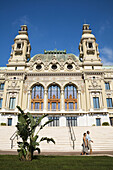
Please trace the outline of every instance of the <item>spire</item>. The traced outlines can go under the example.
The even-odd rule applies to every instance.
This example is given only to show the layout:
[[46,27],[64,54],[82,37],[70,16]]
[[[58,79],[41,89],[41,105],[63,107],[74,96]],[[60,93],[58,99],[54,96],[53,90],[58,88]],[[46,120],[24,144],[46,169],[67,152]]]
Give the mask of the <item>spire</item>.
[[14,44],[12,45],[11,56],[9,60],[9,64],[8,62],[7,66],[17,67],[19,64],[19,68],[21,65],[23,68],[23,64],[25,67],[26,62],[30,59],[30,55],[31,47],[29,41],[28,34],[27,30],[28,31],[27,25],[22,25],[21,28],[22,29],[17,32],[20,34],[16,36],[14,40]]
[[91,31],[90,26],[89,24],[83,24],[83,30],[81,40],[79,46],[79,52],[80,50],[79,58],[83,63],[83,65],[87,65],[87,67],[86,68],[96,68],[96,66],[94,67],[94,65],[100,66],[101,64],[102,66],[101,60],[99,56],[98,45],[96,42],[96,38],[95,37],[92,33],[92,29]]

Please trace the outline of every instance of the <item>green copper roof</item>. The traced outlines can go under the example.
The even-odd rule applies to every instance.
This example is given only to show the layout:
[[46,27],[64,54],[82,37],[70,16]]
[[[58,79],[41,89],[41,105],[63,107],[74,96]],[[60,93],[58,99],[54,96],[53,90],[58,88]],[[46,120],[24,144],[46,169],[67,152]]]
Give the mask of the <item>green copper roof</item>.
[[0,67],[0,70],[6,70],[8,68],[6,67]]
[[64,50],[59,50],[56,49],[52,50],[47,50],[49,51],[45,50],[44,49],[44,54],[66,54],[66,49]]
[[47,54],[37,54],[31,58],[30,62],[34,62],[38,59],[41,59],[43,62],[48,61],[49,62],[54,58],[58,61],[60,62],[61,61],[65,62],[69,57],[72,58],[73,61],[79,61],[78,57],[73,54],[51,54],[45,53]]
[[106,65],[102,66],[102,68],[109,69],[113,69],[113,65]]

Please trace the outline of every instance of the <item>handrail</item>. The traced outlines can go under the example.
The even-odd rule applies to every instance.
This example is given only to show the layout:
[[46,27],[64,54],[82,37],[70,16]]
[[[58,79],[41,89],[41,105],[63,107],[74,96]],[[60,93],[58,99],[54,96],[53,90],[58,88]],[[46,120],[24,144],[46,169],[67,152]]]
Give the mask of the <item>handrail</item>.
[[17,137],[17,141],[18,139],[18,135],[16,130],[10,138],[11,142],[11,150],[13,147],[13,142],[16,137]]
[[72,142],[73,142],[73,151],[75,148],[75,143],[76,139],[73,127],[70,122],[71,121],[68,121],[68,125],[71,138]]

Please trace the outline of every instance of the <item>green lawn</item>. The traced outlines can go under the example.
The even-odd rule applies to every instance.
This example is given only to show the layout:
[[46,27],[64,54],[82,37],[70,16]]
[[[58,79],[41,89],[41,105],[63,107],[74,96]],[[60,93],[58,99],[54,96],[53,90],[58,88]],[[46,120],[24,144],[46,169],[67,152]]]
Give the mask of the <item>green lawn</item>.
[[93,157],[86,156],[88,157],[80,156],[37,156],[30,162],[24,161],[20,161],[18,160],[18,156],[13,155],[0,155],[0,170],[21,170],[113,170],[113,158],[105,156],[99,157]]

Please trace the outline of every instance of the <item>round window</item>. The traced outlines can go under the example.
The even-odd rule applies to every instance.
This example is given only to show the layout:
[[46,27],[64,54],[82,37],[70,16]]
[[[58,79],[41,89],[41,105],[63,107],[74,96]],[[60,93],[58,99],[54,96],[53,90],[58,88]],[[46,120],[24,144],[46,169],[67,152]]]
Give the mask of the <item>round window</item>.
[[72,64],[68,64],[67,67],[68,69],[72,69],[73,68]]
[[53,64],[52,67],[52,69],[55,69],[53,70],[57,69],[57,65],[55,64]]
[[42,67],[39,63],[36,67],[36,69],[40,70]]

